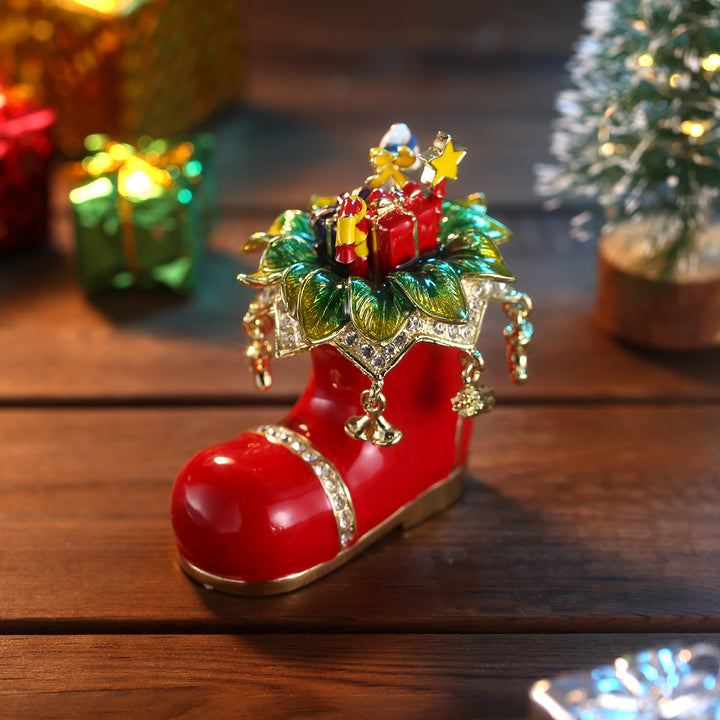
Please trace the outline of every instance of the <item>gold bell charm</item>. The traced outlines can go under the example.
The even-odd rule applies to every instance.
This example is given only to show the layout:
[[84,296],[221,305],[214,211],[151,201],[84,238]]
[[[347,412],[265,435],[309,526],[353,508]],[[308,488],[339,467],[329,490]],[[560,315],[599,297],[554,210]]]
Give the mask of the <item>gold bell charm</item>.
[[464,418],[468,418],[491,411],[495,404],[494,392],[487,386],[479,381],[484,368],[484,360],[477,350],[463,357],[463,366],[462,377],[464,386],[452,400],[452,406],[454,411]]
[[346,421],[345,426],[346,433],[352,438],[362,440],[368,440],[373,444],[380,447],[385,447],[397,444],[403,437],[402,431],[390,424],[382,415],[386,407],[386,400],[381,391],[382,382],[373,382],[372,387],[361,394],[361,402],[365,415],[351,417]]

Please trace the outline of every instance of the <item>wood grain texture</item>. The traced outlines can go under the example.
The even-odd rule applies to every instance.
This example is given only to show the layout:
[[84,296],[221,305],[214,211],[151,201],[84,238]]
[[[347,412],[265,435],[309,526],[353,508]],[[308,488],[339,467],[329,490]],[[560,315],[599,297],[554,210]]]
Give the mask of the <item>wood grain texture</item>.
[[501,408],[476,424],[468,488],[459,504],[409,533],[391,535],[341,570],[297,593],[265,600],[234,598],[206,591],[185,578],[176,567],[168,511],[170,484],[179,467],[195,451],[259,422],[277,420],[280,408],[232,409],[144,409],[6,410],[0,413],[0,434],[4,439],[0,521],[0,617],[5,632],[69,630],[88,632],[111,626],[148,632],[184,631],[441,632],[676,630],[720,630],[720,591],[716,569],[720,563],[720,537],[716,509],[720,501],[720,447],[716,442],[720,410],[717,406],[579,406]]
[[621,654],[664,644],[670,639],[685,643],[716,639],[707,635],[589,635],[585,634],[533,635],[257,635],[237,636],[215,635],[151,636],[116,635],[0,637],[0,706],[3,717],[40,719],[63,717],[154,718],[359,718],[378,715],[383,718],[526,718],[529,710],[528,691],[534,681],[566,671],[606,664]]
[[254,58],[283,57],[325,58],[340,61],[348,57],[388,64],[394,58],[419,55],[439,63],[447,56],[476,57],[547,54],[556,55],[566,53],[576,37],[582,13],[582,5],[566,0],[547,0],[540,5],[532,0],[513,0],[509,8],[487,0],[450,0],[441,7],[416,0],[398,0],[391,5],[378,0],[366,0],[361,12],[354,13],[350,25],[346,15],[337,11],[337,6],[328,0],[316,0],[310,18],[305,8],[287,0],[266,0],[260,5],[249,5],[247,15],[248,51]]

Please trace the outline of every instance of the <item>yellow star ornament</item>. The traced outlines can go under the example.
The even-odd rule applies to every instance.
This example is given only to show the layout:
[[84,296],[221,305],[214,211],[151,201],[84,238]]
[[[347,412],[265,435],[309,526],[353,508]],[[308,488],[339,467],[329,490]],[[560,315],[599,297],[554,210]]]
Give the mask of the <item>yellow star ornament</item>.
[[421,178],[422,183],[430,183],[433,187],[446,178],[453,180],[457,179],[457,167],[467,153],[467,149],[459,145],[455,146],[450,135],[439,130],[431,147],[418,156],[425,165]]

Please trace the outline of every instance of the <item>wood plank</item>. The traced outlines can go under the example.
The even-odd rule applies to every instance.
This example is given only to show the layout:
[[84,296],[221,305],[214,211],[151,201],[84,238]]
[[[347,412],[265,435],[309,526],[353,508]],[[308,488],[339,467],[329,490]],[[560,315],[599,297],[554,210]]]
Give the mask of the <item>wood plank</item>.
[[363,4],[362,11],[354,13],[351,24],[345,14],[337,12],[337,6],[326,0],[314,3],[311,13],[306,7],[287,0],[267,0],[261,4],[248,6],[246,22],[248,50],[252,58],[271,56],[319,56],[332,60],[359,56],[377,64],[391,65],[393,59],[412,54],[425,54],[437,61],[455,54],[477,59],[497,53],[508,54],[563,53],[569,49],[579,30],[583,6],[572,0],[546,0],[541,4],[528,0],[514,0],[511,11],[501,4],[490,3],[480,6],[473,0],[453,0],[439,8],[426,2],[401,0],[389,5],[378,0],[369,0]]
[[[57,222],[57,248],[8,258],[0,269],[0,347],[4,348],[0,378],[0,403],[115,402],[175,402],[248,403],[289,402],[305,385],[310,360],[306,356],[274,362],[275,387],[266,394],[254,392],[243,354],[242,316],[253,293],[234,280],[239,269],[252,269],[256,257],[239,258],[238,249],[252,232],[269,226],[271,214],[223,220],[203,269],[198,293],[186,300],[164,293],[122,293],[89,300],[78,288],[71,259],[71,230],[68,222]],[[498,306],[490,308],[479,346],[487,362],[486,382],[494,388],[500,401],[533,402],[542,400],[604,398],[639,399],[720,399],[720,348],[698,353],[662,353],[632,349],[609,338],[590,320],[594,298],[594,247],[569,241],[566,219],[504,212],[498,216],[515,231],[515,239],[503,247],[508,263],[519,278],[518,286],[534,297],[536,337],[530,347],[530,382],[522,388],[512,387],[505,372],[504,317]]]
[[147,632],[188,631],[437,632],[568,631],[720,631],[720,595],[716,569],[720,561],[720,533],[716,509],[720,503],[720,446],[717,442],[720,405],[706,406],[540,406],[501,408],[476,424],[468,488],[458,505],[412,531],[387,538],[338,572],[294,594],[268,599],[244,599],[208,592],[188,580],[175,565],[168,506],[171,481],[190,454],[255,424],[279,419],[279,408],[144,409],[6,410],[0,412],[0,435],[3,439],[0,518],[0,625],[4,632],[97,632],[109,627]]
[[430,70],[412,63],[400,74],[378,75],[362,65],[304,73],[300,84],[283,63],[263,67],[263,72],[249,77],[247,106],[230,123],[217,127],[227,163],[233,162],[232,172],[222,173],[223,201],[268,208],[279,198],[291,204],[304,203],[310,194],[340,192],[357,186],[368,175],[367,150],[376,145],[391,122],[407,121],[424,149],[440,129],[447,131],[470,149],[452,191],[460,195],[483,190],[493,203],[540,205],[533,191],[534,180],[533,165],[547,159],[551,122],[554,116],[554,97],[563,85],[562,62],[528,62],[485,64],[473,74],[440,68]]
[[272,0],[248,12],[247,82],[244,91],[245,104],[239,118],[218,128],[225,153],[220,163],[232,163],[233,170],[220,187],[242,202],[267,206],[268,195],[303,202],[307,194],[355,187],[364,170],[367,149],[376,144],[390,121],[408,121],[423,146],[442,128],[471,148],[457,185],[457,193],[484,190],[495,202],[538,203],[533,194],[533,164],[546,158],[551,119],[555,116],[554,98],[565,78],[564,62],[579,32],[583,6],[569,0],[552,0],[540,4],[527,0],[515,1],[511,13],[501,4],[489,4],[479,9],[473,0],[456,0],[438,12],[437,8],[406,2],[390,5],[371,0],[353,20],[352,30],[332,3],[321,3],[310,13],[302,6],[282,0]]
[[361,717],[406,718],[526,718],[528,710],[528,690],[534,681],[568,670],[584,669],[612,662],[618,655],[664,644],[671,640],[687,645],[718,638],[711,635],[489,635],[352,635],[150,636],[121,635],[0,637],[4,661],[0,669],[0,698],[7,718],[89,717],[146,717],[151,707],[153,718]]
[[351,635],[149,636],[118,635],[1,637],[0,699],[5,717],[38,719],[59,717],[248,718],[332,717],[433,718],[527,718],[528,690],[534,681],[567,670],[584,669],[608,663],[621,654],[667,643],[671,639],[687,645],[701,641],[717,641],[717,636],[701,635],[503,635]]

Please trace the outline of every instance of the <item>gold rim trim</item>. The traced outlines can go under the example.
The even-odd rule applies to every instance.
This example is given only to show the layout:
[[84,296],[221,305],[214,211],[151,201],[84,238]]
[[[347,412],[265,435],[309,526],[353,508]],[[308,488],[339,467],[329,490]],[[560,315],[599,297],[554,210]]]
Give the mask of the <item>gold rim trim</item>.
[[261,425],[249,431],[262,435],[269,441],[284,447],[308,464],[325,492],[336,520],[340,549],[346,548],[353,544],[357,537],[357,526],[356,515],[349,490],[342,477],[334,465],[303,436],[285,427],[277,425]]
[[466,466],[457,467],[447,478],[434,484],[414,500],[400,508],[385,520],[363,535],[351,546],[341,550],[333,559],[298,573],[267,581],[247,581],[218,576],[200,569],[179,555],[179,565],[187,575],[207,588],[225,593],[246,596],[267,596],[281,594],[298,589],[322,577],[352,559],[367,547],[400,525],[406,530],[419,524],[434,514],[452,505],[461,495],[464,485]]

